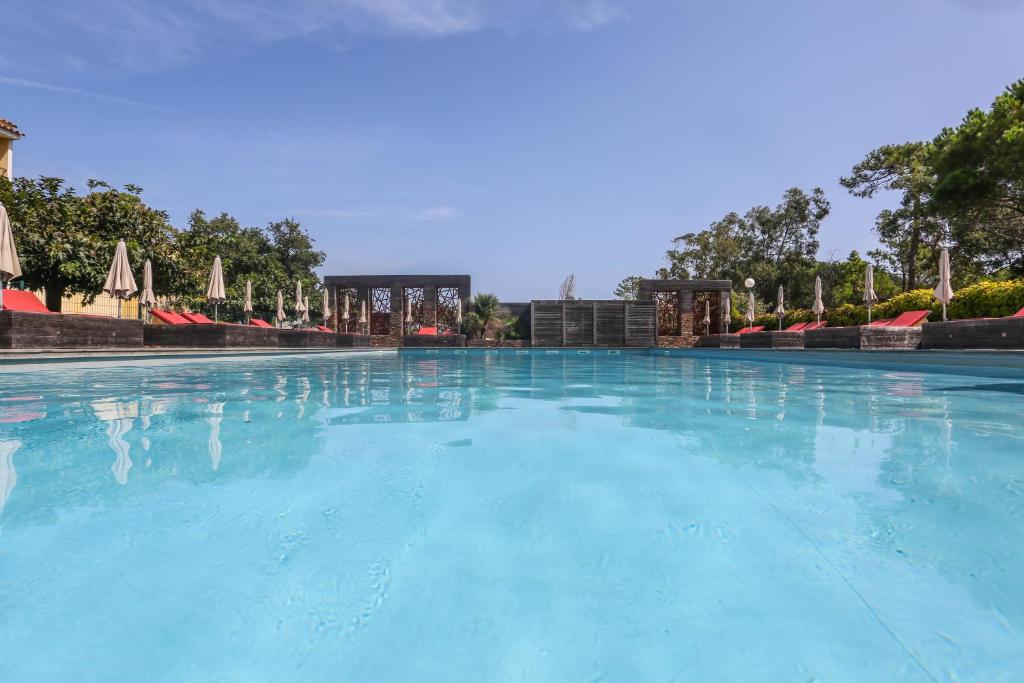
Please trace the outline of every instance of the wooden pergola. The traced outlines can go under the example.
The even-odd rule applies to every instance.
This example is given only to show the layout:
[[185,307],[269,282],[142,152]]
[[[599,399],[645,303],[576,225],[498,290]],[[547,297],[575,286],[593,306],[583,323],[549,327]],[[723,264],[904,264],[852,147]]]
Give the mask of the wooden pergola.
[[[470,275],[341,275],[325,277],[324,281],[332,306],[331,325],[335,331],[368,334],[375,336],[396,336],[409,333],[412,328],[437,327],[439,332],[457,331],[458,310],[465,311],[471,295]],[[348,321],[342,320],[346,292],[349,296],[350,307]],[[363,302],[366,307],[366,323],[358,323]],[[411,304],[412,322],[405,321]]]

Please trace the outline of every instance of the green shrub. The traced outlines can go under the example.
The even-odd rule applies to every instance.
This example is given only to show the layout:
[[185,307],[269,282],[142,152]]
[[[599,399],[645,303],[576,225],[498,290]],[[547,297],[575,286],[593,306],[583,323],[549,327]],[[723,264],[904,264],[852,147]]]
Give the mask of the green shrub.
[[[999,317],[1011,315],[1024,306],[1024,280],[984,281],[957,290],[948,307],[947,315],[950,320],[968,318]],[[874,305],[872,309],[872,320],[893,318],[907,311],[926,310],[931,311],[930,321],[941,321],[941,304],[934,298],[933,289],[918,289],[901,293]],[[835,308],[827,310],[823,316],[831,327],[862,325],[868,322],[867,308],[863,305],[843,304]],[[811,322],[817,317],[807,309],[795,309],[786,313],[783,326],[785,327],[797,322]],[[755,319],[755,325],[763,325],[767,329],[778,329],[778,317],[770,313],[759,313]],[[737,331],[747,325],[742,311],[734,308],[732,312],[733,320],[730,330]]]
[[[949,319],[988,317],[999,317],[1011,315],[1024,306],[1024,280],[1012,280],[1003,282],[983,281],[963,288],[956,292],[948,308]],[[941,312],[941,304],[936,307]],[[933,320],[940,319],[933,316]]]

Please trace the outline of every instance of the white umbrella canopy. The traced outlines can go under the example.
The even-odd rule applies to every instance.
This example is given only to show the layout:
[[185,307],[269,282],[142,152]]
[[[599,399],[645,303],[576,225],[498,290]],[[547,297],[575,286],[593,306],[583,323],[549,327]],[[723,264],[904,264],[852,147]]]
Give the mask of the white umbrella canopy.
[[463,322],[463,317],[462,302],[460,299],[456,308],[456,323],[460,330]]
[[304,301],[301,282],[296,282],[295,299],[295,311],[301,315],[306,309]]
[[137,288],[128,259],[126,243],[122,238],[118,243],[110,269],[102,291],[118,300],[118,317],[121,318],[121,302],[135,292]]
[[304,298],[303,302],[302,317],[302,322],[310,322],[309,305],[309,301],[308,296]]
[[782,330],[783,320],[785,315],[784,296],[784,288],[781,284],[778,289],[777,300],[777,305],[774,312],[779,316],[779,329]]
[[144,263],[143,284],[143,288],[139,298],[142,305],[151,307],[156,304],[155,295],[153,291],[153,275],[151,262],[148,258]]
[[366,301],[364,300],[360,302],[360,316],[358,321],[360,324],[364,324],[367,322],[366,313]]
[[251,314],[253,312],[252,295],[252,285],[251,280],[246,280],[245,295],[243,306],[243,312]]
[[871,323],[871,313],[872,305],[879,300],[873,288],[873,265],[869,263],[866,267],[865,274],[863,300],[867,306],[868,310],[868,322]]
[[0,202],[0,311],[3,306],[3,289],[5,281],[20,277],[22,273],[10,223],[6,208]]
[[756,306],[754,296],[752,290],[748,290],[746,319],[751,327],[753,325],[756,315]]
[[344,304],[341,319],[347,322],[349,320],[350,316],[349,312],[350,308],[350,300],[349,295],[346,291],[344,298]]
[[934,291],[935,298],[942,304],[943,310],[943,321],[947,321],[947,306],[953,297],[954,293],[951,284],[951,271],[948,249],[942,249],[939,261],[939,281]]
[[710,302],[705,300],[705,315],[702,321],[705,326],[706,332],[710,333],[710,325],[711,321],[710,310]]
[[277,296],[277,306],[275,314],[278,326],[280,327],[285,318],[284,305],[284,300],[282,291],[278,289]]
[[820,322],[821,316],[825,310],[822,298],[822,285],[820,276],[816,276],[814,289],[815,295],[815,299],[811,310],[816,314],[818,323]]
[[726,298],[724,309],[723,317],[723,321],[725,332],[728,332],[732,322],[731,315],[731,296]]
[[322,300],[323,318],[325,326],[326,326],[328,320],[331,316],[332,312],[329,305],[329,301],[330,297],[328,288],[324,285],[322,296]]
[[211,271],[206,294],[207,300],[215,305],[215,320],[218,320],[218,305],[226,300],[221,259],[219,255],[215,257]]

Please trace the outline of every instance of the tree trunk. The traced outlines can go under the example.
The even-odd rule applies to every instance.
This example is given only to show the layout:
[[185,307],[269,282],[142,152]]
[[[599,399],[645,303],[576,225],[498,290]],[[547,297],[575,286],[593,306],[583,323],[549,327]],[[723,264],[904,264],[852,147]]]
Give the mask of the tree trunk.
[[61,312],[61,303],[64,296],[65,288],[64,283],[54,282],[46,283],[45,290],[45,305],[51,311],[57,313]]
[[908,252],[908,266],[907,279],[905,291],[910,291],[916,289],[917,285],[918,266],[917,259],[920,245],[921,235],[920,204],[919,199],[915,197],[909,247]]

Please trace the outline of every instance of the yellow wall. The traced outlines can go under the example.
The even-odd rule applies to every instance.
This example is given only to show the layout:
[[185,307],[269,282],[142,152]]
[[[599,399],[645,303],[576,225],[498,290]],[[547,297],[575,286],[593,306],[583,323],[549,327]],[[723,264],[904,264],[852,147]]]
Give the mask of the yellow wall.
[[[116,317],[118,308],[117,300],[101,292],[92,303],[87,305],[82,304],[83,295],[71,295],[63,297],[61,313],[76,313]],[[138,318],[139,310],[138,298],[134,298],[122,302],[121,311],[121,318]],[[39,300],[45,304],[45,290],[33,292]]]
[[13,141],[5,138],[0,138],[0,175],[6,175],[8,178],[13,177],[12,171],[13,157]]

